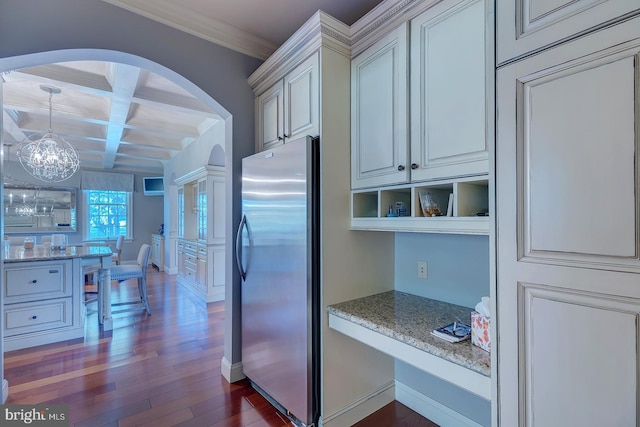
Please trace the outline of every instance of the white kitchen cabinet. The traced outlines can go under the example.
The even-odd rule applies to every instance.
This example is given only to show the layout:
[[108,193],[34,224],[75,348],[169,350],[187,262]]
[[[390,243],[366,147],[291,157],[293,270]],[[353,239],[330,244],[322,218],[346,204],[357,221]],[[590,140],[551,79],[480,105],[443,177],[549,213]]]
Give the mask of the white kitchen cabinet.
[[224,300],[224,273],[225,269],[224,260],[214,255],[220,251],[224,254],[225,240],[224,226],[225,222],[225,189],[224,168],[216,166],[205,166],[176,179],[176,183],[181,185],[181,189],[190,189],[186,193],[184,204],[192,204],[196,207],[192,210],[180,209],[180,197],[178,211],[183,213],[184,232],[177,240],[177,257],[178,269],[177,282],[186,287],[206,302]]
[[157,267],[160,272],[164,271],[164,236],[157,234],[152,234],[151,257],[151,263]]
[[404,23],[352,60],[351,69],[351,154],[352,158],[351,185],[354,189],[409,182],[411,169],[407,166],[409,144],[407,120],[408,48],[408,23]]
[[640,317],[638,198],[638,141],[640,93],[638,89],[640,42],[640,16],[557,46],[498,69],[497,80],[497,222],[498,307],[499,417],[502,425],[551,426],[639,425],[638,398]]
[[193,188],[197,188],[196,195],[196,211],[198,227],[198,240],[206,240],[208,232],[208,205],[207,182],[206,178],[198,180],[197,185]]
[[[482,0],[449,0],[433,5],[398,27],[365,50],[352,61],[352,161],[351,229],[368,230],[489,234],[488,180],[489,148],[493,132],[493,76],[492,20],[489,3]],[[444,198],[439,201],[440,211],[446,214],[449,194],[454,194],[452,213],[449,217],[425,218],[420,209],[418,195],[422,188],[429,187]],[[406,215],[399,217],[387,216],[390,206],[395,207],[397,202],[406,206]],[[408,65],[407,60],[407,30],[410,26]],[[412,78],[407,86],[407,74]]]
[[631,15],[640,13],[640,2],[636,0],[578,0],[574,1],[558,0],[497,0],[496,15],[497,22],[500,29],[500,36],[497,40],[497,58],[499,64],[540,50],[552,46],[568,39],[577,37],[585,33],[627,18]]
[[185,229],[185,201],[184,186],[179,186],[177,193],[177,229],[178,237],[183,238]]
[[483,174],[488,173],[487,125],[490,118],[487,114],[487,99],[493,95],[487,89],[486,73],[493,61],[487,61],[487,7],[484,0],[448,0],[434,6],[411,20],[411,80],[410,84],[411,104],[411,181],[417,181]]
[[225,268],[224,263],[224,245],[216,244],[207,244],[200,242],[178,239],[178,269],[177,282],[188,289],[194,294],[206,302],[210,302],[219,301],[224,299]]
[[78,285],[79,273],[74,278],[73,261],[69,260],[14,262],[4,264],[3,296],[4,310],[3,335],[5,351],[12,350],[64,340],[82,337],[84,333],[84,325],[80,309],[82,294]]
[[309,135],[316,136],[319,131],[319,91],[318,68],[318,54],[314,53],[298,65],[256,98],[256,112],[257,150],[261,151],[286,142],[287,139],[292,140]]

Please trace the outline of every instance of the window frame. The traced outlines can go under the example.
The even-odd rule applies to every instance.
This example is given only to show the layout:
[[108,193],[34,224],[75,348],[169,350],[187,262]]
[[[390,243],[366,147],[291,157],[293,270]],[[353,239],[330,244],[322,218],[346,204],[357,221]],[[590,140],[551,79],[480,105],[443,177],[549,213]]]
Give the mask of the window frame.
[[[113,191],[115,190],[82,190],[83,206],[84,207],[82,232],[84,241],[104,241],[115,240],[118,236],[110,236],[103,238],[90,238],[90,214],[89,191],[106,192]],[[132,240],[133,236],[133,192],[123,191],[117,191],[126,193],[126,205],[127,213],[126,217],[127,225],[126,229],[125,240]]]

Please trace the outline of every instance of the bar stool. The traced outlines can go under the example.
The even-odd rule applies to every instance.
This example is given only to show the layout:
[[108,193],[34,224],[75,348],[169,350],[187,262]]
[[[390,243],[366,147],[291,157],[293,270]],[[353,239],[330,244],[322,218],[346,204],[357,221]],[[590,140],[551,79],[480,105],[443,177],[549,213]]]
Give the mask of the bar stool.
[[147,296],[146,277],[151,248],[150,244],[143,244],[139,251],[137,259],[135,264],[122,264],[111,267],[111,280],[116,280],[120,282],[133,278],[137,279],[138,285],[138,289],[140,296],[140,301],[136,301],[116,303],[111,305],[115,306],[133,304],[142,304],[148,314],[151,314]]
[[112,263],[116,265],[120,265],[121,261],[121,256],[122,248],[124,240],[124,235],[119,235],[117,238],[115,246],[115,250],[112,256]]
[[[99,286],[97,276],[102,265],[98,264],[82,265],[82,272],[83,276],[86,285],[87,281],[87,277],[92,277],[92,283],[97,286]],[[87,295],[98,295],[99,291],[97,289],[94,291],[84,291],[85,296],[84,300],[86,304],[96,301],[98,297],[94,298],[87,298]],[[109,246],[104,242],[85,242],[81,245],[84,247],[104,247]]]

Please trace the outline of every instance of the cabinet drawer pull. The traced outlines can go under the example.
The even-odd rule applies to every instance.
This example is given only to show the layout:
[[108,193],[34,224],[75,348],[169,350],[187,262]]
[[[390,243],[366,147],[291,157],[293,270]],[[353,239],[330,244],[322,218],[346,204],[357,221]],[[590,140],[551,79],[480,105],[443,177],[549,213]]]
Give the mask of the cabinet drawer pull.
[[414,163],[411,164],[411,169],[415,170],[416,169],[419,167],[418,164]]
[[29,283],[35,284],[38,282],[36,281],[38,280],[34,279]]
[[399,170],[397,171],[403,171],[405,170],[405,166],[401,165],[399,165],[397,169]]
[[278,135],[278,140],[281,141],[283,140],[283,137],[279,136]]
[[37,315],[33,315],[31,318],[32,320],[36,320],[37,319]]

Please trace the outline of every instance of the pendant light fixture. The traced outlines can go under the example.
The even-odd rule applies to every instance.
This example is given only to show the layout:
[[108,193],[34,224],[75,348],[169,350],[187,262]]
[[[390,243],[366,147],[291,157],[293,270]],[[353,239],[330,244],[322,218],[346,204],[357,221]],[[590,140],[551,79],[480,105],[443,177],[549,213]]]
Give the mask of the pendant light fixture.
[[61,93],[61,89],[51,86],[41,85],[40,89],[49,93],[49,129],[47,134],[34,134],[26,138],[18,145],[17,156],[24,169],[31,175],[39,180],[51,183],[63,181],[71,177],[77,170],[79,166],[79,160],[78,151],[68,142],[63,138],[53,133],[51,124],[52,120],[52,95]]

